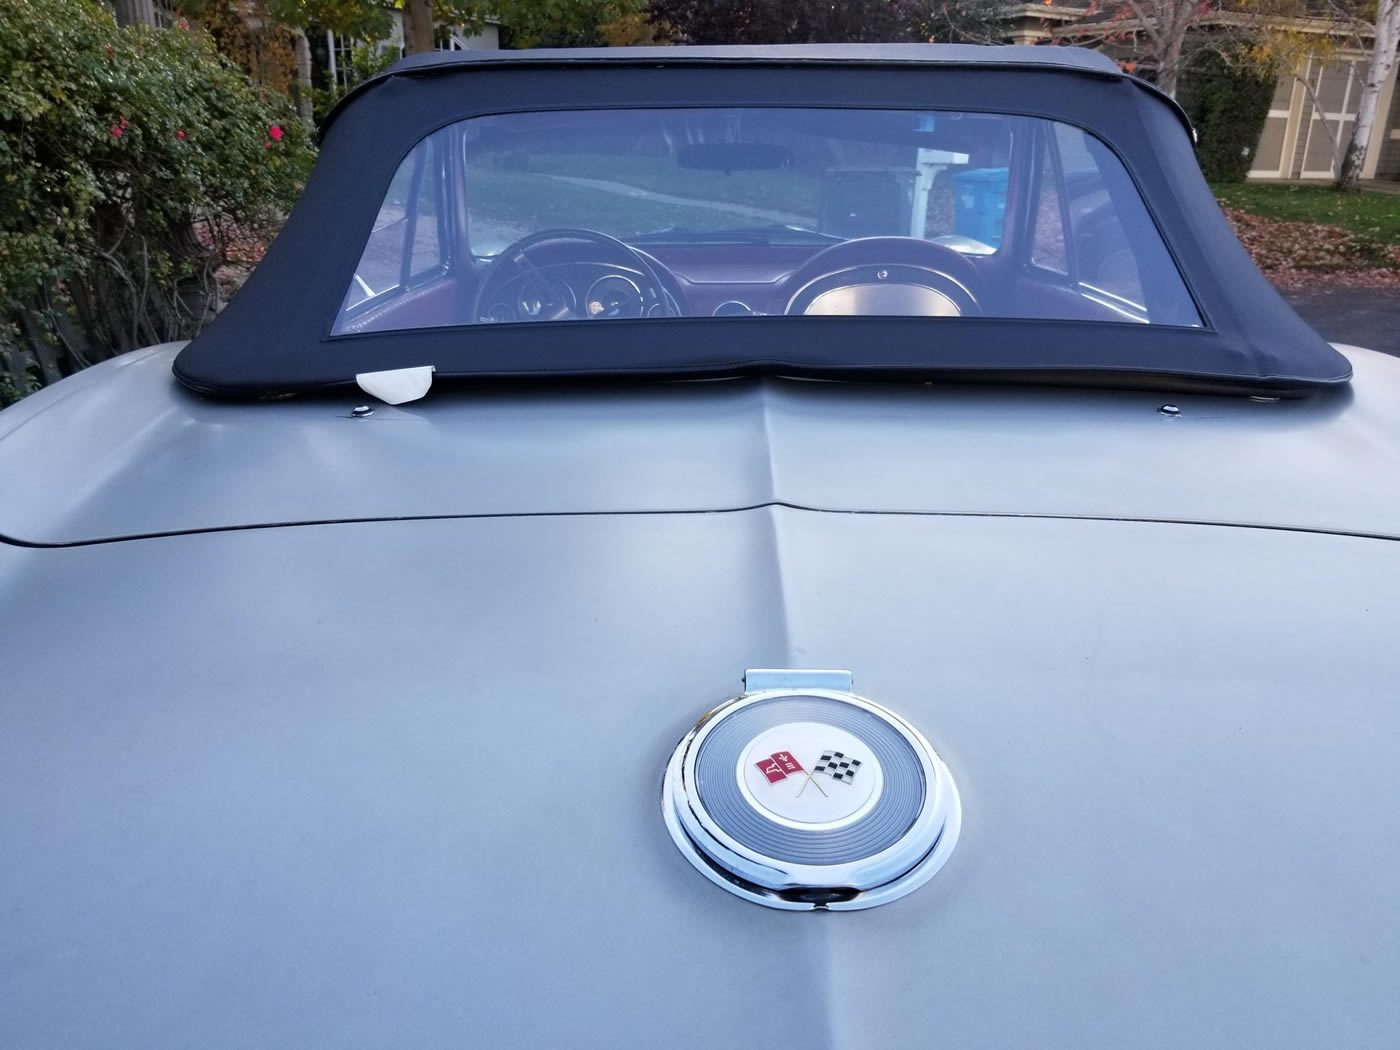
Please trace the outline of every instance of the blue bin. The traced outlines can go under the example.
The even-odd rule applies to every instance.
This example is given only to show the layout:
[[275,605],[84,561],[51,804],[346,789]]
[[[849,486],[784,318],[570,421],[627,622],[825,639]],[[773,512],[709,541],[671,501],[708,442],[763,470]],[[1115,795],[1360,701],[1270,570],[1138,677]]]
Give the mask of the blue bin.
[[1004,167],[969,170],[953,176],[955,203],[954,213],[955,233],[975,239],[995,248],[999,246],[1004,227],[1009,168]]

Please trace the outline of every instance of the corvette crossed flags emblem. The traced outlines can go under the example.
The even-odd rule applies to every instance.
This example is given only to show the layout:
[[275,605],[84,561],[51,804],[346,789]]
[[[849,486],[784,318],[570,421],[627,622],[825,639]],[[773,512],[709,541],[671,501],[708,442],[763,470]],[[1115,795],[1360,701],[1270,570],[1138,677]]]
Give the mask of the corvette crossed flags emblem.
[[861,766],[860,760],[847,757],[842,751],[826,750],[811,770],[806,770],[791,752],[783,751],[775,752],[766,759],[754,763],[771,784],[787,779],[791,775],[805,773],[807,778],[798,794],[805,790],[808,784],[814,784],[822,794],[827,794],[813,778],[817,775],[825,775],[836,781],[849,786]]

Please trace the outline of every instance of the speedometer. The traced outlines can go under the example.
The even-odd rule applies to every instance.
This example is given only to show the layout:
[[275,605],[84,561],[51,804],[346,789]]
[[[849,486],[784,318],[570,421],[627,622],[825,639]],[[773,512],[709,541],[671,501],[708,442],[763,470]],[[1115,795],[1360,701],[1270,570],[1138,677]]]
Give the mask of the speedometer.
[[628,278],[615,274],[611,274],[598,279],[589,288],[585,298],[585,310],[589,318],[635,318],[643,316],[644,298],[637,284]]

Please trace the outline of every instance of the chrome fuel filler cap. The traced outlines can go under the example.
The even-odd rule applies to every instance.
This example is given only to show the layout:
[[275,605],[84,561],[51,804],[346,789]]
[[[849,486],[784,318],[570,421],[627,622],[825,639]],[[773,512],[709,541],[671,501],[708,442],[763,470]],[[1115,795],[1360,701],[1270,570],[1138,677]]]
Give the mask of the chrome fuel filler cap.
[[678,744],[668,764],[663,789],[663,812],[672,839],[691,863],[711,881],[737,895],[769,907],[793,910],[855,910],[889,902],[921,886],[944,864],[956,844],[962,817],[959,796],[948,768],[918,730],[887,709],[853,692],[848,670],[747,670],[744,692],[704,715]]

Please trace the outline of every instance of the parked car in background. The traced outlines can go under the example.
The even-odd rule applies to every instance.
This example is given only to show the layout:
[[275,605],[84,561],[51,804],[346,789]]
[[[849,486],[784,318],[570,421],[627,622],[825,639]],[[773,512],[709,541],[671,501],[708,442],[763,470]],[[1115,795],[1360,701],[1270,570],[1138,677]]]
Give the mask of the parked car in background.
[[1200,175],[1181,109],[1101,56],[1072,48],[873,46],[457,53],[410,57],[341,102],[302,200],[246,287],[202,336],[99,364],[0,414],[0,1044],[19,1047],[176,1046],[1382,1046],[1400,1029],[1400,911],[1396,907],[1400,646],[1400,361],[1321,340],[1282,302],[1239,246]]

